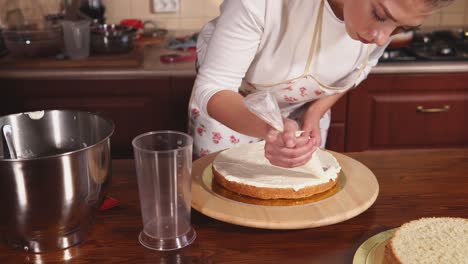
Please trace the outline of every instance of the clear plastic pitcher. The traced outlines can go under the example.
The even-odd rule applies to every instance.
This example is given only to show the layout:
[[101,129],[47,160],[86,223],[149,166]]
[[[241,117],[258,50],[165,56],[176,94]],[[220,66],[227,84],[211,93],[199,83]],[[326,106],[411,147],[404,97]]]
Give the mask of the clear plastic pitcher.
[[192,150],[193,138],[185,133],[173,131],[158,131],[146,133],[136,137],[132,143],[134,151],[136,169],[138,180],[138,186],[143,224],[143,229],[139,235],[139,240],[142,245],[150,249],[165,251],[178,249],[187,246],[195,240],[196,234],[191,225],[191,188]]
[[63,33],[64,33],[65,51],[66,55],[71,59],[79,59],[88,58],[90,51],[90,21],[86,20],[72,21],[62,21]]

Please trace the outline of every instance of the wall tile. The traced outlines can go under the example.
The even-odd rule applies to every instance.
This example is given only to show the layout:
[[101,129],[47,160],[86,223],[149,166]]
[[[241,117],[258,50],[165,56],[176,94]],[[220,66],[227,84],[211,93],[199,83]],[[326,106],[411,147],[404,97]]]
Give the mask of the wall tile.
[[422,27],[427,27],[440,26],[441,24],[441,13],[439,12],[432,15],[424,21]]
[[103,3],[106,7],[106,11],[105,16],[107,17],[120,18],[131,18],[131,2],[135,0],[103,0]]
[[180,0],[180,17],[187,18],[198,18],[203,17],[204,13],[204,8],[203,3],[207,1],[205,0]]
[[[175,29],[180,26],[183,29],[195,29],[200,27],[219,15],[219,7],[223,0],[180,0],[180,10],[176,13],[152,13],[152,0],[103,0],[107,8],[106,14],[107,18],[117,22],[124,18],[139,18],[145,20],[151,20],[158,21],[160,25],[168,28]],[[455,0],[452,5],[443,9],[430,17],[424,22],[423,27],[464,25],[468,25],[468,0]],[[2,2],[7,0],[0,0],[0,8]]]
[[158,19],[154,17],[150,18],[146,18],[148,19],[151,19],[155,21],[159,27],[165,28],[171,30],[176,30],[180,29],[180,20],[178,19]]
[[182,18],[181,17],[179,26],[181,30],[187,30],[200,31],[202,27],[203,27],[205,23],[203,18]]
[[465,12],[465,8],[467,4],[467,0],[455,0],[452,4],[447,7],[443,9],[443,13],[463,13]]
[[441,17],[441,25],[448,26],[459,26],[463,25],[464,21],[464,14],[459,14],[443,13]]
[[207,17],[215,17],[219,15],[219,6],[221,5],[222,1],[223,0],[204,0],[203,3],[204,16]]

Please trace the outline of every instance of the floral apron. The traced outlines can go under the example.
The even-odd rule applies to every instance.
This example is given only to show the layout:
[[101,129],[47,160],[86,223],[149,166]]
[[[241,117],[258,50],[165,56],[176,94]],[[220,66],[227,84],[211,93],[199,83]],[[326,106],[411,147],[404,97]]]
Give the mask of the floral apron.
[[[339,93],[342,93],[353,87],[355,83],[366,67],[368,62],[370,47],[368,47],[367,55],[362,60],[359,67],[349,74],[345,81],[349,84],[339,87],[334,87],[323,84],[316,78],[310,74],[310,67],[314,55],[319,53],[319,47],[318,42],[321,33],[324,2],[326,0],[322,0],[320,5],[316,23],[316,29],[313,35],[312,42],[304,73],[300,76],[296,78],[273,84],[256,84],[244,80],[239,89],[239,93],[245,96],[252,93],[269,89],[276,99],[280,108],[282,115],[301,123],[301,118],[302,114],[307,108],[310,102],[320,98]],[[260,141],[261,139],[241,134],[229,128],[212,118],[190,103],[189,114],[189,133],[194,137],[194,144],[193,153],[195,157],[200,157],[221,150],[233,147],[240,144],[246,144]],[[322,143],[321,148],[324,148],[331,119],[331,111],[329,110],[322,117],[320,121],[320,127],[322,139]]]

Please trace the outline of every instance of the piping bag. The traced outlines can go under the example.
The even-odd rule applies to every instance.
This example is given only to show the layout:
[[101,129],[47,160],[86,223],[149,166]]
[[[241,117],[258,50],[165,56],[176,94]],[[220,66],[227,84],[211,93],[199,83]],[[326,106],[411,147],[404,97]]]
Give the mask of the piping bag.
[[284,131],[283,119],[278,103],[276,99],[269,90],[263,90],[258,92],[252,93],[244,98],[244,102],[248,109],[257,116],[263,120],[269,125],[280,132]]
[[[263,120],[272,127],[280,132],[284,131],[283,117],[280,110],[278,103],[276,99],[270,90],[265,90],[253,93],[252,93],[244,98],[244,103],[249,110]],[[323,151],[318,148],[313,154],[311,159],[305,164],[301,166],[307,169],[311,174],[319,177],[324,175],[324,171],[322,163],[318,156],[320,156],[318,152]],[[303,131],[297,131],[295,136],[300,136]]]

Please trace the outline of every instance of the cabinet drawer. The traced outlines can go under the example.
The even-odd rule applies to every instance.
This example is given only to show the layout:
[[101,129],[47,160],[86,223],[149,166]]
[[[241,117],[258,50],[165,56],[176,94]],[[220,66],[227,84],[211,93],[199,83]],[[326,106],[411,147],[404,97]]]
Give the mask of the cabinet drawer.
[[428,147],[464,145],[468,145],[468,93],[454,93],[450,94],[434,94],[424,95],[398,94],[394,95],[384,94],[376,94],[372,95],[371,108],[371,126],[372,130],[371,143],[372,148],[382,148],[390,146],[395,147]]
[[345,151],[361,151],[377,149],[433,148],[464,147],[468,146],[468,79],[468,71],[459,73],[421,74],[382,74],[370,75],[357,89],[353,89],[349,94],[346,129]]

